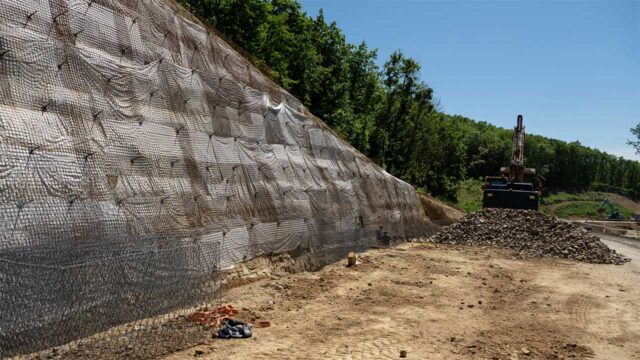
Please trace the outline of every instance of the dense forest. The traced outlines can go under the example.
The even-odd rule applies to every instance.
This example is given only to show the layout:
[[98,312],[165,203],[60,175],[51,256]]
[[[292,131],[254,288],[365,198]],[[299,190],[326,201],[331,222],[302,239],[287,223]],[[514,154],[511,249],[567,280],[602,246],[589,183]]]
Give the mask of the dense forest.
[[[393,53],[381,68],[377,65],[377,52],[365,43],[349,44],[336,22],[327,23],[321,11],[316,17],[306,15],[297,0],[179,0],[187,9],[252,55],[252,60],[272,78],[297,97],[317,116],[321,118],[344,138],[391,173],[438,197],[452,199],[461,180],[495,174],[510,161],[512,131],[456,115],[440,112],[432,90],[420,76],[420,64],[400,51]],[[536,168],[550,190],[578,191],[590,189],[621,192],[636,198],[640,198],[640,163],[617,157],[582,145],[578,142],[567,142],[528,134],[525,152],[527,166]]]

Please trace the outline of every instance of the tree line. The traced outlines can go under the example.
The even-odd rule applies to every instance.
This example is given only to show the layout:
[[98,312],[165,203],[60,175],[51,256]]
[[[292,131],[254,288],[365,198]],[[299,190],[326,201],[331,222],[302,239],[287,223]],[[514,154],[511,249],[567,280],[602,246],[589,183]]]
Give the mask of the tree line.
[[[438,197],[454,200],[457,187],[461,180],[498,174],[499,168],[510,163],[512,131],[456,115],[445,114],[439,109],[432,90],[420,76],[420,64],[400,51],[392,53],[381,68],[377,64],[377,51],[368,47],[366,43],[352,44],[347,42],[344,34],[335,22],[327,23],[321,10],[315,18],[305,13],[297,0],[180,0],[187,10],[214,27],[232,41],[252,55],[254,62],[285,89],[299,98],[312,113],[321,118],[342,137],[389,172]],[[527,166],[536,168],[549,190],[578,191],[588,189],[615,191],[640,199],[640,163],[617,157],[582,145],[578,142],[569,142],[529,134],[526,140],[525,157]]]

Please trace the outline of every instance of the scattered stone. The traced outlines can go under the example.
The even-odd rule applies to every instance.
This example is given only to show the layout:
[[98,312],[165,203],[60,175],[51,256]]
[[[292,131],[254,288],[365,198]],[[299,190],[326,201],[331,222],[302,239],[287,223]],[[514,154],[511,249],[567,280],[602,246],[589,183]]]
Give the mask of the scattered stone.
[[274,310],[274,307],[275,303],[273,300],[269,300],[260,307],[260,311],[266,312],[267,311]]
[[430,242],[459,245],[478,245],[499,247],[512,249],[518,251],[521,257],[544,257],[553,256],[591,263],[614,264],[622,264],[630,260],[607,246],[596,236],[577,225],[562,221],[556,218],[537,211],[506,209],[485,209],[466,216],[458,222],[444,229],[430,238]]
[[521,350],[524,355],[530,355],[531,353],[531,351],[530,350],[526,348],[522,348]]
[[400,353],[400,358],[406,358],[407,356],[407,351],[405,350],[401,350]]
[[202,350],[195,350],[194,355],[196,356],[200,356],[204,354],[205,352]]
[[356,255],[354,252],[350,252],[347,258],[348,262],[347,266],[351,266],[349,267],[356,265],[357,259]]
[[259,321],[255,324],[256,326],[261,328],[270,327],[271,325],[270,321],[262,320],[260,321]]

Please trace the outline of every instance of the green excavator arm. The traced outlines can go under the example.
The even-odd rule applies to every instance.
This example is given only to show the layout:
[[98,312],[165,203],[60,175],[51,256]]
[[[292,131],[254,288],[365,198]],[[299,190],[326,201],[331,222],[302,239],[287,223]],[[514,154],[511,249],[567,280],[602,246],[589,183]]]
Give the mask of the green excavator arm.
[[610,201],[608,198],[605,198],[598,209],[598,212],[601,213],[605,210],[605,206],[607,206],[609,210],[609,214],[608,218],[612,220],[619,220],[624,218]]

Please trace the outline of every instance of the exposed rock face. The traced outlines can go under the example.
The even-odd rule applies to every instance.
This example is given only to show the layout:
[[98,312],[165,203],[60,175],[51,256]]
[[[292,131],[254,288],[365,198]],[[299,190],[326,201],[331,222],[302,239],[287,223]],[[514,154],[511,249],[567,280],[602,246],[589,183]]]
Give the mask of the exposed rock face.
[[522,256],[537,257],[553,256],[591,263],[618,264],[626,263],[629,259],[617,253],[601,242],[599,238],[579,226],[559,220],[554,217],[536,211],[504,209],[486,209],[468,215],[455,224],[443,230],[429,239],[434,242],[450,244],[479,245],[502,247],[517,250]]

